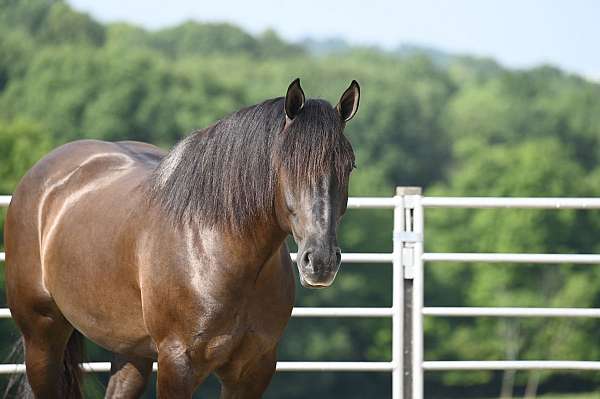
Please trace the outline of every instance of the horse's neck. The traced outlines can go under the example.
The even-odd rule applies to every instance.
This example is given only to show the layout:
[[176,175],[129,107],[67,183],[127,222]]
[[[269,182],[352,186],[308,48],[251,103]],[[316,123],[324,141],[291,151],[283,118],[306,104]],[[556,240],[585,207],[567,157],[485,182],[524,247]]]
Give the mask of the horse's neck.
[[232,233],[199,227],[188,227],[184,233],[188,240],[198,245],[200,249],[214,256],[218,256],[224,261],[230,264],[235,264],[244,265],[250,267],[255,264],[258,267],[274,256],[281,248],[284,243],[287,234],[280,229],[277,223],[265,224],[261,224],[257,223],[251,233]]

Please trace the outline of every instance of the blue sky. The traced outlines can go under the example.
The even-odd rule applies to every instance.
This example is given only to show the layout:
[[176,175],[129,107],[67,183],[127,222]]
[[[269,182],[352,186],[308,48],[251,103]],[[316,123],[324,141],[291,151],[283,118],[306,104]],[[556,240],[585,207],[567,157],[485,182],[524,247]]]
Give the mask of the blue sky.
[[151,28],[159,28],[176,24],[189,19],[204,21],[226,21],[234,23],[255,34],[271,27],[285,38],[294,41],[309,37],[320,39],[338,37],[360,44],[375,44],[392,49],[402,43],[426,45],[448,51],[493,57],[507,66],[521,68],[546,63],[557,65],[564,69],[600,79],[600,1],[588,0],[505,0],[497,1],[475,0],[416,0],[412,1],[304,0],[299,1],[257,0],[244,1],[218,0],[201,1],[197,0],[68,0],[77,9],[86,11],[102,21],[127,21]]

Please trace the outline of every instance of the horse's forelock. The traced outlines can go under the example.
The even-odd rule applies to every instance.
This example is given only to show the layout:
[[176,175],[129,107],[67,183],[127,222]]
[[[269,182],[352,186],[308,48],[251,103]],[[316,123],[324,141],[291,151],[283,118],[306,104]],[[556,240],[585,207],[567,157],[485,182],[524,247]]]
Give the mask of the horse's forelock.
[[330,104],[323,100],[308,100],[298,116],[278,138],[274,154],[275,158],[294,180],[294,184],[300,186],[313,185],[323,175],[332,175],[341,183],[346,183],[354,161],[354,154],[350,143],[343,133],[343,123],[339,114]]

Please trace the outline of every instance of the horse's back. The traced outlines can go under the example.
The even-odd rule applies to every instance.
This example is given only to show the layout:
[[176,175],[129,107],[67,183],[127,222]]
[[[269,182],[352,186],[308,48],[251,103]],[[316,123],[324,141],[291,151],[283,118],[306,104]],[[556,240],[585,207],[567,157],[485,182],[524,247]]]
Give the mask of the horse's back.
[[[135,272],[127,258],[132,252],[120,241],[124,231],[128,229],[133,212],[143,206],[146,198],[144,185],[164,154],[161,150],[148,144],[133,142],[112,143],[93,140],[84,140],[70,143],[55,149],[31,168],[16,188],[8,211],[5,231],[7,294],[9,305],[18,320],[21,307],[26,314],[33,307],[59,308],[61,313],[77,328],[93,335],[104,333],[100,331],[86,331],[88,324],[97,328],[114,328],[110,323],[102,325],[106,312],[97,296],[110,294],[106,288],[121,283],[135,285]],[[125,289],[113,294],[113,301],[129,302],[121,311],[132,312],[118,317],[130,317],[131,328],[139,330],[143,327],[133,313],[140,313],[135,298],[135,290]]]
[[151,145],[137,142],[120,142],[114,143],[96,140],[80,140],[63,145],[55,149],[39,161],[29,170],[16,187],[7,214],[7,246],[13,238],[17,238],[24,232],[32,229],[37,230],[36,235],[42,242],[45,234],[52,225],[53,218],[60,215],[65,203],[74,203],[86,195],[96,196],[113,183],[119,180],[128,180],[140,184],[145,180],[164,155],[163,151]]
[[144,143],[129,141],[115,143],[96,140],[81,140],[62,145],[51,152],[34,165],[21,180],[14,192],[9,210],[14,212],[13,208],[21,208],[26,205],[30,207],[36,207],[40,205],[39,200],[47,196],[51,192],[56,195],[65,195],[69,189],[76,190],[82,184],[86,185],[93,184],[108,175],[113,174],[117,170],[138,169],[141,175],[149,173],[158,163],[164,155],[163,151],[154,146]]

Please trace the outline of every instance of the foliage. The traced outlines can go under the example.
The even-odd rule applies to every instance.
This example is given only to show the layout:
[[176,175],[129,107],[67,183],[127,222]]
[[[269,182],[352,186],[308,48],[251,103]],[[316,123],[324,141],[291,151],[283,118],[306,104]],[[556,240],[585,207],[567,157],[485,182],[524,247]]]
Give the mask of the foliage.
[[[291,80],[300,75],[307,95],[336,101],[353,78],[363,87],[360,110],[346,130],[355,148],[358,168],[351,179],[351,195],[391,195],[394,185],[424,185],[427,195],[568,196],[600,196],[600,85],[547,66],[518,71],[509,70],[488,59],[454,56],[428,49],[401,48],[394,53],[337,42],[295,44],[284,41],[271,30],[255,36],[229,24],[189,22],[154,32],[124,23],[102,24],[59,0],[0,0],[0,194],[10,193],[26,170],[53,147],[81,137],[111,140],[135,139],[168,147],[195,128],[206,126],[241,107],[282,95]],[[570,211],[432,210],[427,213],[427,250],[434,251],[590,253],[600,250],[598,214]],[[600,270],[593,266],[435,265],[427,266],[426,304],[440,306],[519,306],[600,307]],[[432,318],[426,322],[426,357],[430,359],[599,359],[600,332],[595,321]],[[390,320],[301,320],[292,320],[281,346],[280,357],[285,360],[389,360],[391,347]],[[298,288],[297,303],[302,306],[389,306],[391,302],[391,269],[384,265],[346,265],[332,289],[316,292]],[[387,374],[301,374],[277,374],[267,397],[335,397],[353,398],[389,396],[390,380]],[[347,252],[391,252],[391,213],[387,211],[350,211],[342,224],[339,241]],[[491,372],[457,373],[427,374],[427,395],[433,397],[461,397],[498,394],[501,376]],[[582,391],[600,387],[600,379],[595,374],[569,375],[550,372],[541,374],[519,373],[513,378],[516,391],[538,383],[541,391],[561,391],[563,386],[575,386]],[[106,377],[88,383],[91,397],[98,396]],[[107,353],[91,345],[90,360],[108,361]],[[2,324],[2,338],[13,327]],[[214,379],[204,391],[214,393]]]

